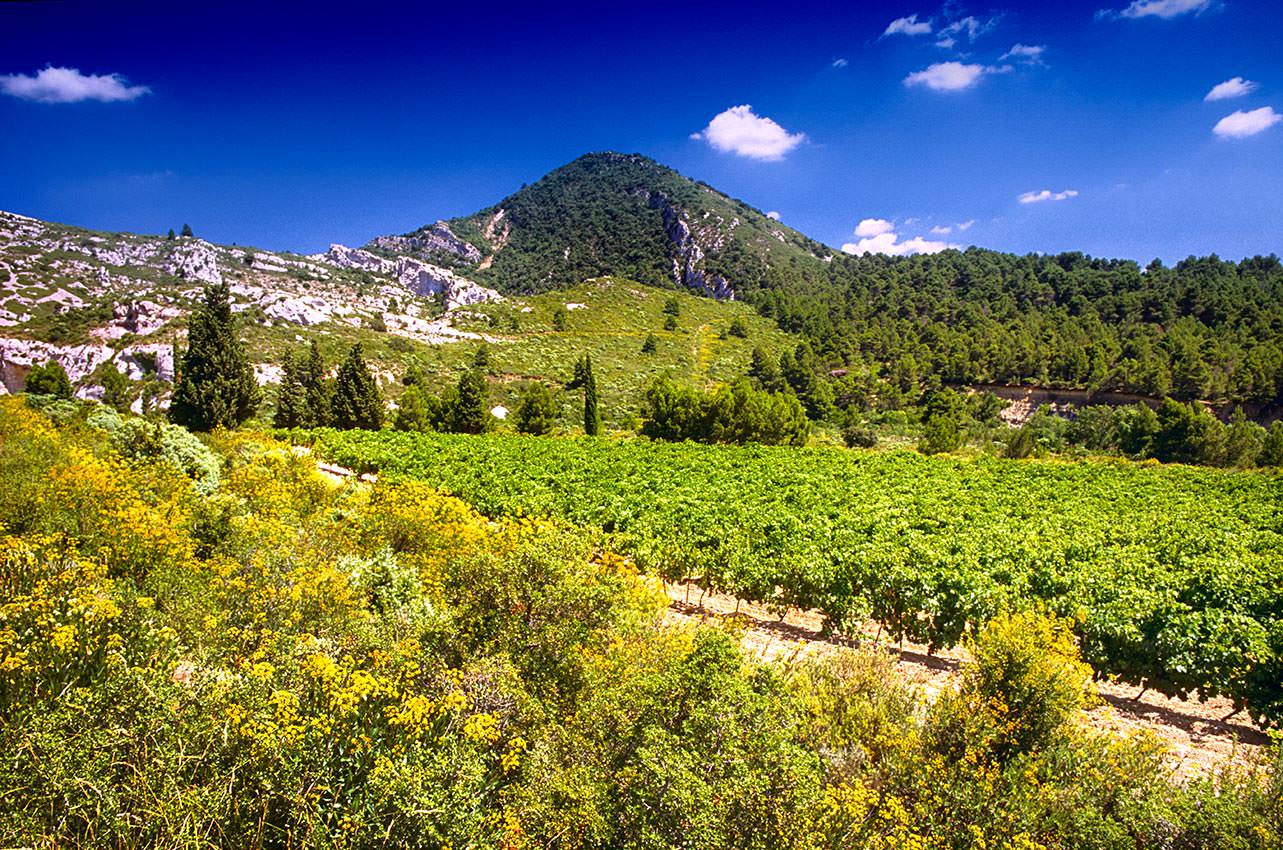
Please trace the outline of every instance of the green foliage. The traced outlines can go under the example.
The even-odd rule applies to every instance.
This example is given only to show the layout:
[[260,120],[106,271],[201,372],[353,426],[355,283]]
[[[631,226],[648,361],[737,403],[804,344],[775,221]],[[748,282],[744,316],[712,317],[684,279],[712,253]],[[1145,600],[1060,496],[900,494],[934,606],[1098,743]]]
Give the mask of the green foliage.
[[110,433],[113,445],[123,457],[138,460],[154,459],[168,464],[194,481],[197,491],[203,494],[210,494],[218,487],[221,477],[221,464],[216,455],[195,435],[183,428],[164,422],[151,422],[130,416],[116,424],[104,419],[97,423]]
[[551,433],[555,426],[557,408],[546,386],[539,382],[533,382],[527,387],[515,412],[514,422],[519,433],[543,436]]
[[551,324],[554,331],[561,332],[566,330],[567,316],[567,312],[564,307],[559,306],[553,311]]
[[708,393],[677,385],[667,378],[659,378],[649,387],[643,400],[641,414],[644,420],[641,433],[653,439],[672,441],[689,440],[712,443],[760,443],[766,445],[804,445],[810,430],[810,424],[796,398],[788,395],[767,393],[754,389],[746,379]]
[[749,336],[749,330],[747,324],[742,317],[737,317],[731,321],[725,334],[729,337],[734,337],[744,339]]
[[485,380],[480,372],[475,370],[466,373],[459,378],[453,406],[446,414],[448,421],[447,430],[459,433],[480,434],[489,429],[493,418],[487,406],[487,393]]
[[375,430],[381,429],[385,411],[385,403],[381,392],[364,360],[360,342],[351,348],[347,356],[340,365],[336,378],[331,401],[333,422],[337,428]]
[[184,223],[182,226],[180,235],[185,238],[189,238],[194,237],[193,231],[189,224]]
[[663,326],[663,330],[670,332],[677,332],[680,328],[677,315],[672,314],[668,314],[665,318]]
[[1164,400],[1157,413],[1158,429],[1153,438],[1150,454],[1162,462],[1186,463],[1219,464],[1224,456],[1224,426],[1204,409],[1194,404],[1183,404],[1170,398]]
[[1066,729],[1068,722],[1082,710],[1091,691],[1092,671],[1081,659],[1068,623],[1030,613],[999,614],[982,629],[970,646],[973,659],[967,666],[956,694],[948,694],[934,705],[930,727],[931,746],[956,760],[979,750],[983,757],[1006,763],[1016,756],[1047,750]]
[[1278,467],[1283,466],[1283,420],[1276,420],[1271,426],[1263,442],[1262,452],[1259,457],[1259,463],[1263,466],[1271,466]]
[[102,403],[111,407],[121,413],[128,411],[131,400],[131,383],[125,375],[119,371],[113,363],[109,362],[103,366],[100,372],[99,382],[103,390],[101,398]]
[[274,425],[279,428],[307,428],[320,427],[331,424],[333,420],[332,399],[334,388],[325,378],[325,366],[317,345],[313,339],[306,352],[287,352],[283,364],[283,374],[279,389]]
[[253,371],[237,337],[226,283],[206,287],[202,304],[189,316],[187,350],[177,360],[177,377],[169,413],[172,422],[197,431],[207,431],[217,427],[235,428],[253,416],[258,406],[260,395]]
[[24,385],[25,392],[34,395],[45,395],[63,399],[70,399],[73,394],[73,389],[65,368],[56,360],[50,360],[44,364],[33,366],[27,374]]
[[1036,445],[1033,430],[1027,424],[1016,429],[1010,434],[1003,451],[1003,456],[1007,458],[1018,459],[1028,458],[1034,452]]
[[657,351],[658,345],[658,338],[652,333],[648,333],[646,338],[640,350],[641,354],[653,354]]
[[877,445],[878,439],[876,430],[854,411],[849,409],[843,423],[841,432],[844,443],[850,448],[872,448]]
[[[1282,718],[1283,598],[1275,580],[1282,555],[1276,533],[1279,480],[1268,473],[1230,473],[1198,467],[1150,467],[1112,462],[1049,463],[928,458],[909,452],[851,453],[840,450],[712,446],[641,440],[592,444],[554,438],[532,443],[498,437],[460,442],[440,435],[409,438],[334,434],[322,437],[318,449],[344,467],[413,476],[462,496],[489,514],[545,515],[610,530],[642,567],[671,580],[690,579],[758,603],[819,609],[833,630],[856,629],[872,618],[892,636],[941,647],[955,644],[1004,609],[1040,604],[1059,616],[1073,616],[1086,659],[1098,670],[1175,694],[1224,694],[1260,717]],[[690,391],[669,388],[679,401]]]
[[[819,652],[793,664],[755,662],[741,650],[736,629],[664,625],[664,595],[613,550],[611,537],[538,519],[482,516],[428,484],[406,480],[330,485],[288,447],[254,432],[217,432],[207,443],[224,475],[208,496],[152,457],[120,458],[101,428],[74,421],[58,427],[20,401],[0,400],[0,503],[7,529],[0,539],[0,659],[0,845],[19,847],[496,847],[814,850],[818,848],[1277,848],[1282,821],[1278,762],[1224,769],[1207,778],[1173,781],[1156,745],[1086,732],[1080,710],[1086,677],[1064,623],[1023,614],[1000,616],[976,636],[974,664],[931,707],[899,673],[884,648]],[[486,444],[475,438],[328,431],[347,440]],[[599,456],[610,442],[505,438],[531,459],[557,442]],[[578,457],[565,473],[601,475]],[[100,406],[91,420],[121,423],[120,415]],[[467,471],[506,479],[513,470],[479,467]],[[792,468],[782,466],[769,485],[784,483]]]
[[438,407],[440,402],[426,393],[419,384],[413,384],[397,399],[397,411],[394,418],[394,428],[399,431],[412,431],[421,432],[432,430],[441,417]]

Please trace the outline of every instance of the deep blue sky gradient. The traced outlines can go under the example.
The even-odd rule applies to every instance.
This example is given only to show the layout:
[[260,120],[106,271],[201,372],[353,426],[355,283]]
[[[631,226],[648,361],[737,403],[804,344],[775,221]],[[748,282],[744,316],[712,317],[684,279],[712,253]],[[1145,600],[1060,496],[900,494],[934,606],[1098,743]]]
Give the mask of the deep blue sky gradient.
[[[1213,251],[1228,258],[1283,251],[1283,123],[1246,139],[1218,140],[1211,127],[1231,111],[1269,106],[1283,113],[1283,4],[1270,0],[1227,0],[1206,12],[1162,20],[1097,19],[1098,8],[1122,8],[1127,0],[942,7],[916,3],[774,4],[364,3],[335,6],[264,3],[84,3],[67,1],[0,3],[0,74],[33,74],[48,64],[122,76],[153,91],[131,103],[41,104],[0,96],[0,208],[97,229],[160,232],[187,222],[208,240],[310,252],[477,210],[587,150],[638,151],[743,199],[828,244],[842,245],[862,218],[891,218],[904,238],[917,235],[1017,252],[1080,250],[1096,255],[1172,260]],[[779,162],[762,162],[715,151],[689,136],[738,103],[808,138]],[[1045,66],[1018,66],[958,93],[904,86],[906,74],[946,60],[992,64],[1016,42],[1046,46]],[[943,50],[929,37],[880,37],[890,20],[913,13],[939,21],[969,14],[999,22],[974,42]],[[1241,99],[1204,103],[1211,86],[1236,75],[1260,82],[1259,90]],[[1042,189],[1079,191],[1064,202],[1021,205],[1018,195]],[[935,238],[928,228],[975,219],[967,233]]]

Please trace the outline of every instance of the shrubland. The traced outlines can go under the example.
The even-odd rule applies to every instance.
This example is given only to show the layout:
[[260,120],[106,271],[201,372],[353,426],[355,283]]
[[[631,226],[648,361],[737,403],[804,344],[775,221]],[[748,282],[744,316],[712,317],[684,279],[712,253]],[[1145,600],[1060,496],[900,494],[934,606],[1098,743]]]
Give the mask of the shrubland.
[[311,458],[262,433],[217,431],[196,441],[219,468],[213,483],[174,436],[121,440],[139,426],[81,408],[58,408],[57,422],[12,397],[0,401],[0,839],[4,846],[115,847],[981,848],[1279,847],[1282,822],[1279,770],[1269,761],[1180,784],[1169,778],[1153,740],[1103,737],[1080,722],[1091,684],[1066,621],[1034,611],[999,612],[969,637],[973,659],[954,688],[931,703],[898,678],[885,650],[842,651],[787,665],[758,663],[742,654],[733,628],[662,626],[663,594],[598,532],[551,518],[486,516],[423,481],[333,482],[319,475]]

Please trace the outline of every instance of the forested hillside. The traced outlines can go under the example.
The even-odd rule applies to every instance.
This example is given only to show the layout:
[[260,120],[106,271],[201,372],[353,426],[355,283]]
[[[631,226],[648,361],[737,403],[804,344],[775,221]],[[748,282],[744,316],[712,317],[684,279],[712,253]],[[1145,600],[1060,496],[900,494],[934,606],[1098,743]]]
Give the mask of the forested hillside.
[[[744,204],[641,156],[606,153],[583,156],[476,215],[434,225],[386,244],[385,249],[433,245],[428,257],[448,260],[501,291],[528,292],[571,286],[588,277],[613,274],[655,285],[684,287],[749,301],[788,330],[803,334],[831,368],[848,367],[863,381],[862,392],[871,405],[896,408],[933,383],[1021,383],[1273,405],[1283,399],[1283,266],[1275,256],[1249,258],[1237,263],[1214,256],[1184,260],[1172,266],[1093,258],[1078,253],[1018,256],[973,248],[922,257],[850,256],[821,245]],[[468,249],[443,250],[442,232],[467,240]]]

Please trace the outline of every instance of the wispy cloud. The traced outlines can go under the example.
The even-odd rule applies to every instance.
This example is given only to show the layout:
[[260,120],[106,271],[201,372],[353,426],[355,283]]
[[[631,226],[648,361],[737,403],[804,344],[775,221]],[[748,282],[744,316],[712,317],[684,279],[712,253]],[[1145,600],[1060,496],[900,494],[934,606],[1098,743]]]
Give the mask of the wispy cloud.
[[933,64],[922,70],[914,72],[905,77],[904,84],[911,87],[920,86],[936,91],[948,92],[965,90],[977,84],[985,75],[1003,73],[1011,71],[1011,66],[991,66],[951,61]]
[[1187,14],[1200,14],[1212,8],[1214,0],[1134,0],[1128,6],[1120,10],[1114,9],[1101,9],[1096,14],[1097,19],[1111,19],[1115,18],[1140,19],[1151,17],[1167,20]]
[[50,104],[74,103],[91,100],[106,102],[133,101],[151,90],[146,86],[131,86],[120,74],[84,75],[78,69],[49,66],[32,75],[18,74],[0,76],[0,92],[21,99]]
[[883,254],[893,256],[902,256],[910,254],[930,254],[961,246],[941,241],[930,240],[917,236],[901,241],[894,224],[889,220],[878,218],[868,218],[860,221],[854,231],[854,235],[859,241],[845,244],[841,248],[846,253],[859,255],[870,254]]
[[1236,98],[1249,94],[1258,87],[1257,82],[1246,80],[1239,75],[1214,86],[1205,97],[1205,101],[1216,101]]
[[1046,50],[1046,45],[1025,45],[1017,42],[1011,49],[999,57],[999,61],[1012,60],[1026,62],[1030,64],[1044,64],[1042,57]]
[[832,61],[831,66],[832,68],[839,69],[847,67],[849,64],[848,60],[844,58],[837,58]]
[[1058,202],[1077,197],[1079,193],[1077,190],[1069,189],[1058,192],[1053,192],[1047,188],[1042,190],[1026,192],[1020,195],[1017,200],[1023,204],[1029,204],[1047,202]]
[[1248,111],[1238,110],[1223,118],[1213,127],[1213,133],[1223,139],[1236,139],[1250,137],[1266,130],[1283,120],[1283,116],[1278,113],[1270,106]]
[[932,25],[928,19],[920,21],[916,13],[906,17],[902,17],[892,21],[885,30],[881,37],[895,35],[915,36],[931,34],[932,30]]
[[755,115],[751,106],[746,104],[732,107],[715,116],[703,131],[691,135],[691,139],[703,139],[716,151],[733,153],[747,158],[765,161],[778,161],[804,141],[807,137],[802,133],[790,133],[769,117]]

